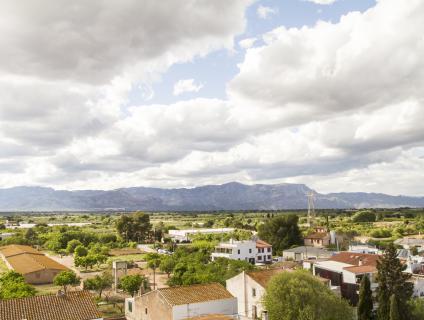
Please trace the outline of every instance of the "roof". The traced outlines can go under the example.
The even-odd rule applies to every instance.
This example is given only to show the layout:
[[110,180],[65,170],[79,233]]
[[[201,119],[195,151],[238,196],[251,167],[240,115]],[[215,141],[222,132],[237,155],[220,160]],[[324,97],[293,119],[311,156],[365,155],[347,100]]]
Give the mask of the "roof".
[[102,317],[101,313],[99,312],[92,296],[88,291],[74,291],[62,296],[52,295],[47,295],[24,298],[5,300],[0,300],[0,319],[5,320],[20,320],[24,319],[33,320],[86,320],[97,319]]
[[35,249],[29,246],[23,245],[16,245],[12,244],[14,245],[3,246],[5,247],[0,247],[0,251],[3,255],[5,258],[26,253],[29,253],[42,255],[44,254]]
[[335,272],[342,273],[345,269],[347,267],[352,267],[352,265],[336,261],[328,260],[324,261],[322,261],[315,263],[315,266],[319,268],[321,268]]
[[44,255],[36,254],[22,254],[6,258],[8,262],[16,272],[23,274],[28,274],[34,272],[48,269],[59,270],[68,270],[68,268],[61,264]]
[[327,232],[315,232],[305,237],[305,239],[323,239],[330,236],[329,235]]
[[218,283],[213,283],[209,284],[202,284],[187,286],[174,287],[166,288],[162,288],[157,290],[170,305],[181,305],[197,303],[211,301],[215,300],[230,299],[234,298],[232,294],[226,290],[224,286]]
[[329,256],[333,253],[332,252],[323,248],[314,247],[310,246],[300,246],[289,249],[282,251],[285,252],[301,253],[320,254],[324,254]]
[[259,284],[264,288],[266,288],[271,278],[280,273],[286,271],[282,269],[267,269],[269,270],[264,270],[248,272],[246,274],[252,279]]
[[30,273],[47,269],[60,270],[68,270],[68,268],[59,263],[52,259],[46,256],[41,252],[33,248],[28,246],[18,245],[8,245],[10,246],[1,247],[0,251],[4,256],[7,261],[10,265],[15,271],[24,275]]
[[401,238],[403,239],[398,239],[393,242],[396,244],[403,245],[407,245],[411,246],[415,245],[420,246],[424,245],[424,239],[410,238]]
[[341,252],[332,256],[329,260],[340,262],[351,265],[351,266],[368,265],[376,266],[378,261],[381,255],[373,254],[354,253],[350,252]]
[[262,240],[257,240],[256,243],[256,248],[267,248],[272,247],[272,245]]
[[367,265],[363,266],[358,266],[346,267],[343,269],[352,273],[358,274],[367,273],[373,273],[377,270],[375,266],[370,265]]

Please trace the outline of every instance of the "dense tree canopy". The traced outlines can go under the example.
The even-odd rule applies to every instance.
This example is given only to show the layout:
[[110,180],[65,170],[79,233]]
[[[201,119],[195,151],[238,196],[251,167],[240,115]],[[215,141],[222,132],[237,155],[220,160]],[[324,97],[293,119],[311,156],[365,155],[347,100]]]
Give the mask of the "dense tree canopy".
[[84,282],[84,289],[96,291],[98,294],[99,298],[101,298],[102,294],[105,289],[111,288],[113,282],[113,278],[110,272],[105,271],[100,275],[96,275],[95,277],[87,279]]
[[358,320],[372,320],[373,312],[373,304],[371,286],[368,276],[363,276],[362,280],[361,281],[359,295],[359,300],[358,304],[357,309]]
[[303,241],[298,225],[298,216],[291,214],[289,215],[283,215],[274,217],[267,220],[264,224],[259,226],[258,232],[258,236],[262,239],[272,244],[275,253],[281,253],[285,249],[289,248],[295,245],[302,245]]
[[122,215],[116,223],[116,227],[118,232],[125,241],[134,241],[139,242],[144,240],[148,238],[152,227],[150,223],[150,217],[146,214],[141,212],[137,212],[131,215]]
[[351,307],[341,298],[333,293],[330,289],[309,273],[305,271],[295,271],[293,272],[284,272],[274,277],[270,282],[267,288],[267,292],[264,299],[265,306],[269,314],[269,320],[350,320],[354,319],[353,311]]
[[378,320],[386,320],[390,318],[390,298],[394,295],[396,299],[396,307],[398,308],[400,320],[409,320],[411,317],[408,302],[412,296],[413,292],[413,284],[407,281],[411,275],[403,272],[407,265],[403,265],[397,257],[397,250],[392,243],[385,251],[384,254],[377,264],[378,276],[377,274],[378,287],[377,291],[378,307]]
[[20,274],[14,271],[8,271],[0,276],[0,299],[5,299],[20,298],[34,296],[36,292],[35,288],[29,285],[25,282],[24,277]]
[[65,293],[66,293],[69,286],[74,286],[79,284],[80,282],[80,278],[72,271],[61,271],[54,279],[54,284],[58,286],[62,286],[63,289]]
[[141,289],[146,289],[148,285],[148,279],[141,275],[126,275],[128,276],[123,276],[120,280],[119,284],[119,288],[126,292],[132,296],[134,296],[136,292],[140,290]]
[[355,214],[352,218],[352,221],[355,222],[375,222],[376,220],[376,214],[370,211],[366,210],[367,211],[360,211]]

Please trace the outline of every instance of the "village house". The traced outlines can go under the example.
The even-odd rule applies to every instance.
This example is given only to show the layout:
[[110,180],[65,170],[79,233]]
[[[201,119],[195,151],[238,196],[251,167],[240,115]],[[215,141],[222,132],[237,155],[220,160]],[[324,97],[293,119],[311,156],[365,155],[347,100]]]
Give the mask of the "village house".
[[243,272],[226,281],[226,286],[228,291],[237,298],[238,308],[239,313],[242,317],[242,319],[255,319],[261,316],[263,311],[262,299],[266,291],[267,286],[272,277],[282,272],[286,271],[282,269],[270,269],[266,270],[247,272]]
[[103,320],[102,316],[97,307],[93,297],[88,291],[73,291],[66,294],[50,295],[44,295],[25,298],[0,300],[0,319],[5,320],[21,320],[25,319],[30,320]]
[[399,239],[398,239],[393,242],[397,245],[403,246],[402,247],[405,249],[409,250],[415,248],[417,248],[418,251],[423,251],[424,249],[424,239],[418,238],[412,238],[407,237]]
[[339,290],[342,296],[350,301],[352,305],[356,305],[358,301],[358,295],[359,285],[363,277],[368,276],[371,283],[371,289],[375,290],[377,286],[376,279],[377,267],[377,262],[380,256],[375,254],[366,254],[347,252],[340,252],[327,260],[321,261],[316,261],[312,266],[313,274],[322,278],[329,279],[333,290]]
[[29,246],[19,245],[7,245],[9,246],[0,247],[0,257],[5,263],[8,268],[22,274],[26,282],[30,284],[43,284],[52,283],[55,276],[62,271],[68,270],[69,269],[53,260],[37,250]]
[[207,234],[222,234],[234,232],[235,228],[218,228],[214,229],[210,228],[201,228],[197,229],[190,229],[176,230],[172,229],[168,231],[167,237],[169,237],[175,242],[189,242],[190,240],[190,236],[200,234],[204,235]]
[[272,246],[264,241],[258,239],[237,241],[232,239],[228,242],[222,242],[217,245],[212,255],[212,260],[221,257],[230,259],[235,260],[239,260],[246,261],[253,264],[265,264],[272,263]]
[[296,261],[300,262],[305,260],[314,259],[330,258],[334,253],[334,252],[325,249],[325,248],[314,247],[302,246],[301,246],[289,249],[283,251],[283,259],[286,260]]
[[201,284],[189,286],[174,287],[158,289],[136,297],[125,299],[125,313],[127,320],[182,320],[211,315],[228,316],[233,316],[237,315],[237,301],[235,297],[220,284],[216,283],[210,284]]

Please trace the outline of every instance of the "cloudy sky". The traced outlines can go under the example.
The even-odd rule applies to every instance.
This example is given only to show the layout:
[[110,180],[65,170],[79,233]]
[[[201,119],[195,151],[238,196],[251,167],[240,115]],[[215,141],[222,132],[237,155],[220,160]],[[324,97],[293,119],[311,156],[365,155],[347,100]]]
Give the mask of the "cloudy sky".
[[420,0],[230,0],[89,0],[38,0],[28,1],[0,0],[0,186],[37,185],[71,189],[108,189],[131,186],[187,187],[233,181],[248,183],[304,183],[321,192],[356,191],[383,192],[393,194],[424,195],[424,1]]

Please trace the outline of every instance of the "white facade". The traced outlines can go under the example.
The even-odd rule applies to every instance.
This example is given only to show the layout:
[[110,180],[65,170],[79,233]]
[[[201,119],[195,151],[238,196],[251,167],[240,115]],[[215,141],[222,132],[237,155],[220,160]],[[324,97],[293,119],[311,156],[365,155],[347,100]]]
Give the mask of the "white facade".
[[231,294],[237,298],[237,304],[238,312],[241,318],[239,319],[254,319],[254,313],[259,317],[261,316],[263,310],[262,299],[266,291],[262,286],[252,279],[249,275],[243,272],[238,275],[226,281],[226,288]]
[[212,253],[212,260],[221,257],[229,259],[236,260],[246,261],[252,263],[268,263],[272,262],[272,247],[258,247],[256,240],[235,241],[231,239],[230,241],[225,243],[221,243],[215,247],[215,252]]
[[424,298],[424,277],[422,276],[413,276],[412,279],[414,286],[414,291],[413,295],[416,297]]
[[237,301],[236,297],[231,299],[227,299],[210,301],[199,303],[188,304],[175,306],[172,308],[172,312],[173,320],[179,320],[188,319],[194,317],[212,314],[237,315]]
[[350,245],[349,248],[349,252],[357,253],[370,254],[379,254],[380,252],[380,250],[379,250],[375,247],[363,244],[361,245]]

